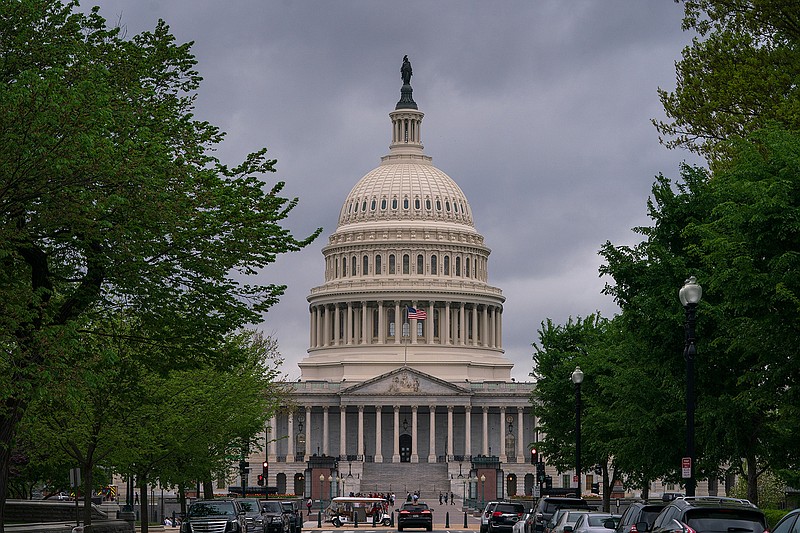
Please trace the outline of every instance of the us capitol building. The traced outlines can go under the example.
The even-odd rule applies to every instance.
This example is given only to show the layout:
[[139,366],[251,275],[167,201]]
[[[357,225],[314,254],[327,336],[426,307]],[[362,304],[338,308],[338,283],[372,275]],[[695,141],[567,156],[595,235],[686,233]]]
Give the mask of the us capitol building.
[[421,490],[429,498],[439,491],[488,499],[502,495],[531,494],[535,475],[528,459],[536,431],[530,401],[534,383],[516,383],[511,377],[512,363],[503,355],[503,293],[489,283],[489,248],[476,228],[469,202],[455,181],[433,165],[422,144],[422,114],[412,97],[411,66],[406,57],[403,64],[401,98],[389,115],[391,126],[389,152],[376,167],[357,182],[343,202],[336,230],[322,251],[325,264],[323,284],[311,289],[309,300],[309,353],[299,364],[302,378],[291,385],[290,406],[272,419],[267,429],[265,450],[250,457],[251,471],[248,483],[253,487],[262,461],[269,462],[267,484],[281,493],[292,493],[316,499],[358,492],[394,492],[405,498],[407,491]]

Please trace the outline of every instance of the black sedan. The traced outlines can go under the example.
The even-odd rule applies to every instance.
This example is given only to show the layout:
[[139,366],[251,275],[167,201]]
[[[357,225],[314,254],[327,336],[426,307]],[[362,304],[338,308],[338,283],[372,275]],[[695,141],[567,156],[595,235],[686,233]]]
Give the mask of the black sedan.
[[413,527],[424,528],[428,531],[432,531],[433,527],[432,511],[427,504],[421,502],[413,503],[404,503],[402,508],[398,511],[397,526],[398,531],[402,531],[408,527]]

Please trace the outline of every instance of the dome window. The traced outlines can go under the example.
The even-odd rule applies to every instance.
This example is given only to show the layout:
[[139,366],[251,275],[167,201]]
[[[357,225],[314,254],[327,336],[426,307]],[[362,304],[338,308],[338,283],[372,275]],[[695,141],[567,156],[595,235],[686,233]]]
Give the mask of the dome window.
[[362,275],[366,276],[369,272],[369,260],[367,255],[364,255],[362,259]]
[[403,209],[409,209],[409,207],[410,203],[408,198],[404,198],[403,205]]
[[366,212],[367,210],[367,202],[365,199],[362,203],[362,212]]
[[407,275],[410,274],[410,257],[408,254],[404,254],[403,257],[403,274]]
[[351,275],[356,277],[357,273],[357,260],[356,256],[353,256],[351,262]]
[[422,254],[417,255],[417,260],[416,273],[419,274],[424,274],[424,258]]
[[436,209],[437,211],[441,211],[442,207],[441,202],[437,197],[436,204]]
[[416,211],[417,209],[418,211],[421,207],[421,203],[419,198],[416,198],[414,203]]
[[425,202],[426,208],[426,210],[430,211],[432,206],[431,204],[431,200],[428,198],[426,198],[426,204]]
[[461,258],[460,256],[455,258],[455,276],[460,277],[461,275]]
[[468,256],[465,260],[465,276],[469,278],[470,276],[470,259]]
[[376,254],[375,259],[375,274],[378,275],[382,273],[382,257],[380,254]]
[[343,277],[346,277],[347,275],[347,259],[348,258],[344,257],[342,259],[342,271]]
[[372,199],[371,204],[371,211],[375,211],[377,206],[377,202],[376,199]]
[[398,208],[398,203],[397,198],[393,198],[392,201],[392,209],[395,210]]
[[386,210],[387,206],[387,201],[384,197],[381,201],[381,210]]
[[437,260],[437,256],[432,254],[431,259],[431,273],[432,275],[436,275],[438,274],[437,269],[438,269]]
[[396,272],[396,262],[395,255],[390,253],[389,258],[389,274],[395,274]]
[[351,201],[348,206],[348,213],[352,213],[353,207],[353,202]]
[[449,256],[445,255],[443,262],[443,274],[449,276],[450,274],[450,260]]
[[451,210],[450,204],[449,200],[445,202],[445,207],[447,212],[449,213]]
[[453,212],[457,214],[459,210],[458,208],[458,204],[455,202],[453,202]]

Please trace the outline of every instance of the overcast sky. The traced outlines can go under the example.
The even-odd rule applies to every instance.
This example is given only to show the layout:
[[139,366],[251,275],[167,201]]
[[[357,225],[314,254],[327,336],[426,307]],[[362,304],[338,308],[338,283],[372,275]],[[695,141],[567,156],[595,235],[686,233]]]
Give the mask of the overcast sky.
[[598,310],[610,318],[617,310],[611,298],[600,294],[606,280],[598,275],[601,243],[631,244],[639,240],[630,228],[647,223],[646,202],[655,174],[677,175],[680,161],[696,161],[690,154],[661,147],[650,119],[663,117],[656,89],[675,87],[674,63],[692,36],[680,30],[682,7],[671,0],[435,1],[108,0],[82,3],[84,10],[97,3],[108,22],[125,26],[128,36],[154,28],[158,18],[166,20],[179,42],[193,41],[202,82],[195,115],[217,125],[228,134],[218,153],[224,163],[236,164],[248,153],[266,145],[277,164],[277,173],[265,176],[266,182],[286,181],[285,194],[301,200],[286,224],[301,238],[321,226],[324,234],[308,249],[281,258],[263,272],[261,280],[289,285],[284,298],[268,312],[260,328],[278,339],[285,361],[283,370],[292,381],[301,375],[296,364],[308,350],[308,293],[323,282],[322,247],[335,230],[339,211],[350,189],[388,153],[391,129],[388,113],[394,109],[402,83],[399,71],[404,53],[412,60],[414,99],[425,114],[422,141],[434,164],[457,182],[469,199],[476,226],[490,248],[489,283],[505,291],[504,346],[517,380],[530,380],[533,348],[541,322],[551,317],[557,324]]

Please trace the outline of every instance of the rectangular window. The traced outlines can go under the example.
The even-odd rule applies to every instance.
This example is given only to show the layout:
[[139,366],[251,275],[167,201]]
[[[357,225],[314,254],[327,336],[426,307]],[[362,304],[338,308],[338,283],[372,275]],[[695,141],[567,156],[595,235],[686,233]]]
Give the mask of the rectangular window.
[[396,272],[396,265],[395,256],[396,255],[393,254],[389,255],[389,274],[395,274]]
[[424,258],[421,254],[417,256],[417,274],[424,274]]
[[433,275],[437,275],[437,256],[432,254],[431,259],[431,274]]
[[404,254],[403,257],[403,274],[410,274],[410,258],[408,254]]

